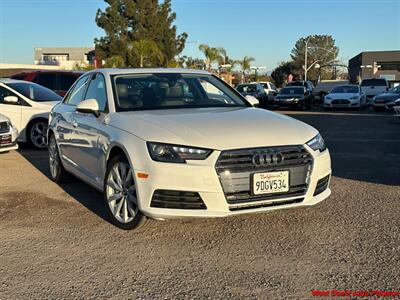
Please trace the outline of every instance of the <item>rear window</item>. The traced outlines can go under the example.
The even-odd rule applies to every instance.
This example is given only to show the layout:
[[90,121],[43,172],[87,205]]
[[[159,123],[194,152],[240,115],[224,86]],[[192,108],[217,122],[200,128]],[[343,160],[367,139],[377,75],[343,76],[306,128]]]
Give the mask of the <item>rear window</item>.
[[362,81],[361,86],[387,86],[387,81],[384,79],[366,79]]

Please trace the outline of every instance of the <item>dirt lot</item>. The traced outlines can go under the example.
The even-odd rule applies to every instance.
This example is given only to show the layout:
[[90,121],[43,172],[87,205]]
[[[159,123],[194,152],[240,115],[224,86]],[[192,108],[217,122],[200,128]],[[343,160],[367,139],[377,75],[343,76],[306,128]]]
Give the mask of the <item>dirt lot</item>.
[[321,131],[331,151],[333,162],[332,197],[314,207],[221,219],[158,221],[151,222],[138,232],[125,232],[114,227],[106,221],[99,193],[77,180],[59,187],[48,179],[47,152],[26,149],[0,155],[0,299],[45,298],[112,298],[117,299],[140,298],[312,298],[311,289],[363,290],[368,289],[400,290],[400,120],[395,120],[391,115],[353,112],[322,112],[298,113],[292,112],[293,116],[311,124]]

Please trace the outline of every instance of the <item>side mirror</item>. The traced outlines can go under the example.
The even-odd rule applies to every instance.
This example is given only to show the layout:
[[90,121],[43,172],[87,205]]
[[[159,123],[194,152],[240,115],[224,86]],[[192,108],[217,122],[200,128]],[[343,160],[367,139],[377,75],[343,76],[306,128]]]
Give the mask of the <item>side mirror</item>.
[[3,98],[4,103],[15,104],[17,104],[19,101],[18,97],[14,96],[7,96]]
[[76,110],[77,112],[86,113],[91,113],[95,115],[97,118],[100,114],[99,111],[99,107],[98,102],[94,99],[88,99],[81,102],[76,106]]
[[246,100],[254,107],[258,107],[259,105],[259,100],[253,96],[249,95],[248,95],[244,97],[246,98]]

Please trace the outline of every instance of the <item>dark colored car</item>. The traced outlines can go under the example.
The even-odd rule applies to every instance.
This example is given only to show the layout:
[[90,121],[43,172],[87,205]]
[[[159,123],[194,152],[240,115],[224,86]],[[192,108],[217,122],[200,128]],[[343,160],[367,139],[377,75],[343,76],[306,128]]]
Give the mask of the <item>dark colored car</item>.
[[267,106],[268,96],[264,89],[262,85],[257,83],[252,83],[248,84],[239,84],[236,88],[236,89],[241,95],[246,96],[248,95],[253,96],[258,99],[260,103],[259,104],[260,107],[265,107]]
[[52,90],[63,97],[72,85],[84,72],[78,71],[47,71],[39,70],[37,71],[29,71],[15,74],[10,78],[21,80],[33,82],[48,88]]
[[306,108],[311,108],[312,101],[311,94],[307,91],[305,87],[301,86],[287,86],[281,89],[279,93],[275,96],[274,101],[274,107],[278,109],[282,107],[294,107],[298,108],[302,110]]
[[314,86],[312,82],[310,81],[292,81],[287,83],[287,86],[301,86],[305,87],[308,92],[311,93],[313,92]]
[[400,86],[398,86],[394,88],[389,90],[388,92],[378,95],[373,98],[372,107],[373,105],[374,110],[379,111],[387,109],[391,110],[395,106],[394,102],[398,99],[400,98]]

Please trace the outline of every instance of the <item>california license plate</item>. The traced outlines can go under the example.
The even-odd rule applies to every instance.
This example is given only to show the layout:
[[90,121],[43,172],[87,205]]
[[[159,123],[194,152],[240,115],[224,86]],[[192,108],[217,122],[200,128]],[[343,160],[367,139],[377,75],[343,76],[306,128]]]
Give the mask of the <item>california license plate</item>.
[[289,190],[289,171],[280,171],[276,172],[257,173],[253,174],[252,186],[254,195],[267,194],[273,193],[288,192]]

